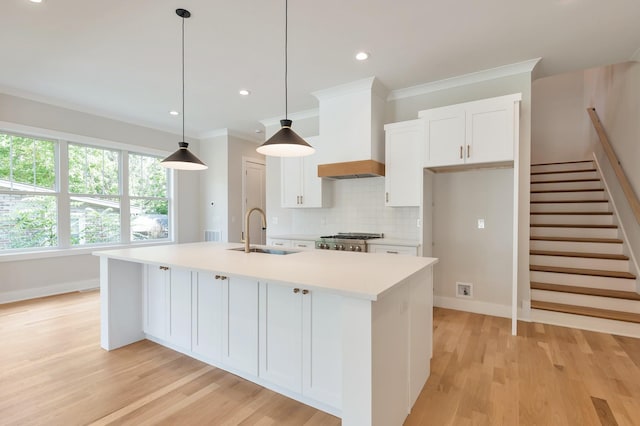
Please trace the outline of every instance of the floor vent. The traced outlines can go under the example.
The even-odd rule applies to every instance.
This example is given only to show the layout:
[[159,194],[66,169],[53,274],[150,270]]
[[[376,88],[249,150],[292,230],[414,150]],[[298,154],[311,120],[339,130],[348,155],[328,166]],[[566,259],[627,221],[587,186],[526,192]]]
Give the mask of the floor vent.
[[218,230],[205,230],[204,233],[204,240],[208,242],[217,242],[221,241],[221,232]]

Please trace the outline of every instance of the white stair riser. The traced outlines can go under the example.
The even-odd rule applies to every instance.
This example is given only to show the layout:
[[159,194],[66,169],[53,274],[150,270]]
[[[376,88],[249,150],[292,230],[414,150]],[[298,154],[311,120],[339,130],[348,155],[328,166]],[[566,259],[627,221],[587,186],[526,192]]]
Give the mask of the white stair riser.
[[562,215],[540,214],[532,214],[531,217],[530,222],[534,224],[556,224],[560,223],[575,224],[604,225],[609,225],[613,224],[613,215]]
[[592,179],[599,178],[598,173],[594,171],[592,172],[582,172],[560,173],[538,174],[531,174],[531,182],[534,182],[550,180],[557,180],[580,179]]
[[556,312],[537,309],[531,309],[531,320],[535,322],[558,325],[562,326],[588,330],[618,335],[640,338],[640,324],[599,318]]
[[585,275],[567,274],[550,272],[534,271],[530,271],[530,281],[559,284],[564,285],[570,285],[593,288],[604,288],[612,290],[627,291],[636,291],[636,285],[635,280],[629,279],[614,278]]
[[621,299],[588,295],[531,289],[531,299],[533,300],[572,305],[611,310],[623,312],[640,313],[640,301],[635,300]]
[[530,264],[537,265],[587,269],[593,269],[613,271],[629,272],[629,260],[623,260],[574,257],[537,255],[530,255]]
[[577,242],[555,241],[530,240],[530,249],[535,250],[560,251],[580,252],[587,253],[623,254],[623,244],[605,243],[593,243]]
[[572,170],[580,170],[596,168],[595,167],[592,160],[588,162],[562,164],[538,165],[531,165],[531,172],[557,171]]
[[618,232],[617,228],[562,228],[540,227],[530,227],[531,236],[567,237],[588,238],[618,238]]
[[562,190],[585,189],[598,189],[603,188],[601,181],[589,181],[585,182],[570,182],[548,183],[540,183],[532,182],[531,186],[531,190]]
[[531,193],[531,201],[553,201],[576,200],[604,200],[606,199],[604,191],[591,191],[587,192],[566,192],[544,193]]
[[610,211],[608,202],[594,202],[592,203],[586,202],[584,203],[534,203],[530,205],[531,212],[578,212],[584,211],[603,212]]

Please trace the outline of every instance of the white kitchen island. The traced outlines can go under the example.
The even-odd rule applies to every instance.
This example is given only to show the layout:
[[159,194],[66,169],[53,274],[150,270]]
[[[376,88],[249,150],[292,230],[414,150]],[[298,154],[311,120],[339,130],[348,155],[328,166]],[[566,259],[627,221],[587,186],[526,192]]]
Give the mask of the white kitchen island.
[[432,268],[438,259],[430,258],[311,250],[282,255],[234,251],[240,244],[214,243],[195,243],[101,251],[94,254],[100,257],[101,317],[101,347],[112,350],[146,338],[203,361],[339,417],[345,426],[401,425],[413,406],[430,373],[433,295]]

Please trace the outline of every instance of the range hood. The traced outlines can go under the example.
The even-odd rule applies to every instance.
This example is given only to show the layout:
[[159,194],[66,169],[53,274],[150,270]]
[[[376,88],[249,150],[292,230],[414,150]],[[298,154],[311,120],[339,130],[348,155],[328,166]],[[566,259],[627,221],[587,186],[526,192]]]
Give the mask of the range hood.
[[319,101],[319,129],[320,139],[325,146],[322,164],[318,165],[318,178],[343,179],[385,176],[384,157],[384,109],[386,102],[387,89],[378,82],[374,76],[350,83],[312,93]]
[[385,165],[374,160],[362,160],[358,161],[354,161],[337,163],[324,164],[318,165],[318,177],[322,178],[337,179],[363,178],[385,176]]

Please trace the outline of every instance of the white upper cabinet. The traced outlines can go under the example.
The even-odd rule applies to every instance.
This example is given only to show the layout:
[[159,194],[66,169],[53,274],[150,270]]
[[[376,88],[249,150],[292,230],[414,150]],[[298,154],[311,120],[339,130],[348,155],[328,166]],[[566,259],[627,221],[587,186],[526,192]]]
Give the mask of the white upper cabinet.
[[420,119],[385,125],[385,155],[386,159],[385,170],[385,206],[419,206],[421,201],[422,163],[425,132],[425,123],[424,119]]
[[453,166],[467,164],[498,163],[513,161],[514,157],[514,146],[519,142],[519,102],[521,98],[521,93],[427,110],[419,112],[419,117],[424,118],[426,126],[424,163],[424,167]]
[[281,160],[281,206],[287,208],[299,208],[322,207],[322,179],[317,176],[317,167],[320,162],[322,149],[319,145],[319,137],[308,137],[304,139],[317,150],[313,155],[302,157],[283,157]]

